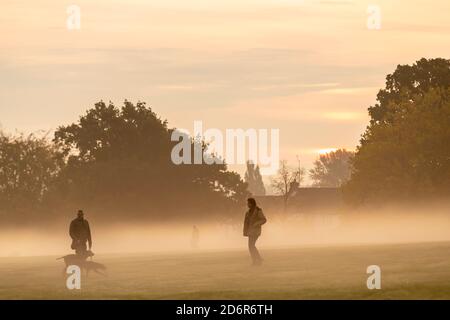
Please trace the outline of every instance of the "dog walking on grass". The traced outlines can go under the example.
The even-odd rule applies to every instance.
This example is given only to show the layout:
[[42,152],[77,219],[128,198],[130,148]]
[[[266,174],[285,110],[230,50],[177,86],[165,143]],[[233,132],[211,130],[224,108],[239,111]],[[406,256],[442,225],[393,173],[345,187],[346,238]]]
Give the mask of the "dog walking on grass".
[[[74,265],[78,266],[81,270],[85,269],[87,277],[90,271],[93,271],[97,273],[102,275],[107,276],[106,271],[106,266],[100,263],[92,261],[94,254],[90,249],[81,254],[70,254],[56,259],[58,260],[63,259],[65,264],[65,268],[63,270],[63,274],[65,275],[68,266]],[[88,258],[91,258],[91,261],[87,261]]]

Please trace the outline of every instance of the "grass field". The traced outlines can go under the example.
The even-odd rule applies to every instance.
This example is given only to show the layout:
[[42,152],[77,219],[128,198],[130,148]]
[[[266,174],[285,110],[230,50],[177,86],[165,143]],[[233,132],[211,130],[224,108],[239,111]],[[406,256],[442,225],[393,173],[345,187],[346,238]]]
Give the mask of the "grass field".
[[[62,273],[63,263],[54,256],[40,257],[0,258],[0,299],[7,299],[450,299],[450,242],[397,245],[319,247],[261,250],[266,262],[262,267],[250,267],[247,251],[236,251],[153,254],[97,255],[94,260],[108,265],[108,278],[93,274],[87,278],[83,277],[81,290],[67,290]],[[366,267],[374,264],[380,266],[382,271],[382,290],[368,290],[366,286]]]

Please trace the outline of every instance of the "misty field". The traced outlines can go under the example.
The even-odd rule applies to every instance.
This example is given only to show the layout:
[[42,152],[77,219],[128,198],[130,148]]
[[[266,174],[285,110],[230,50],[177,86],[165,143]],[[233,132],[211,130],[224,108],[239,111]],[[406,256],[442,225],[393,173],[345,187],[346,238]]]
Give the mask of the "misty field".
[[[83,277],[81,290],[67,290],[62,273],[63,263],[54,256],[36,257],[0,258],[0,299],[7,299],[423,299],[450,299],[450,242],[437,243],[320,247],[261,250],[266,262],[262,267],[251,267],[246,251],[200,252],[156,254],[97,255],[94,260],[106,264],[108,268],[108,277],[92,274],[87,278]],[[368,290],[366,286],[366,267],[373,264],[380,265],[382,272],[382,290]]]

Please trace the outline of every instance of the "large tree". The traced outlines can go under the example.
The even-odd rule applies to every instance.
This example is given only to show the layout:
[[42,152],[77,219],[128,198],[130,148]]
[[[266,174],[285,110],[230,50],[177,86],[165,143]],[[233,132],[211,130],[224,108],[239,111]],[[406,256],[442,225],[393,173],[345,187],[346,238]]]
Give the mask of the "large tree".
[[128,101],[120,108],[111,103],[107,104],[101,101],[80,118],[79,122],[57,129],[54,140],[64,152],[67,162],[67,166],[60,175],[59,199],[66,199],[64,203],[77,204],[81,207],[94,208],[98,215],[107,215],[112,218],[126,214],[128,219],[150,217],[154,218],[171,217],[187,218],[191,216],[212,216],[234,211],[240,206],[247,195],[245,184],[236,173],[228,172],[225,164],[179,165],[174,164],[171,159],[171,151],[175,144],[170,138],[174,129],[169,129],[166,121],[161,120],[145,103],[139,102],[135,105]]
[[339,187],[350,178],[350,161],[354,153],[343,149],[338,149],[338,150],[323,154],[314,162],[314,168],[309,170],[310,177],[313,181],[313,185],[319,187]]
[[428,197],[450,195],[450,60],[438,59],[427,60],[423,59],[412,66],[399,66],[393,75],[388,75],[386,88],[380,91],[378,98],[379,102],[376,106],[369,109],[372,119],[361,140],[352,164],[353,170],[351,179],[344,189],[345,198],[358,203],[393,200],[410,200]]

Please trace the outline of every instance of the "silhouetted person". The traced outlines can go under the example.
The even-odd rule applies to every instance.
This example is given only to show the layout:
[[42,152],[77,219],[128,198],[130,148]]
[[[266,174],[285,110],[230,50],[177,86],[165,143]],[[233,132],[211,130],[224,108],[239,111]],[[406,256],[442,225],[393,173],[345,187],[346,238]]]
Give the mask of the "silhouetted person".
[[88,221],[84,218],[84,214],[82,210],[79,210],[77,214],[77,218],[72,221],[70,225],[69,233],[72,240],[71,248],[74,249],[77,255],[85,255],[87,250],[86,241],[89,245],[89,250],[91,250],[92,244],[91,233]]
[[199,230],[197,226],[195,224],[193,227],[192,233],[191,246],[192,248],[196,248],[198,247],[199,239]]
[[248,246],[251,257],[254,265],[259,265],[262,263],[262,259],[256,247],[256,242],[261,234],[261,226],[266,223],[267,220],[264,215],[262,209],[257,206],[254,198],[249,198],[247,201],[247,205],[249,209],[246,213],[244,223],[243,234],[248,237]]

